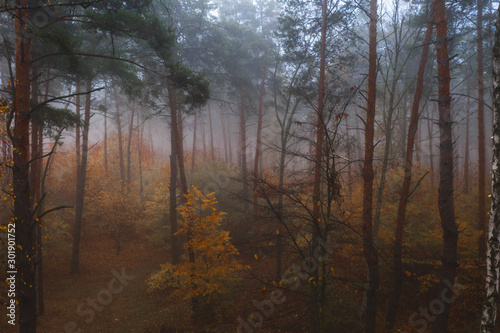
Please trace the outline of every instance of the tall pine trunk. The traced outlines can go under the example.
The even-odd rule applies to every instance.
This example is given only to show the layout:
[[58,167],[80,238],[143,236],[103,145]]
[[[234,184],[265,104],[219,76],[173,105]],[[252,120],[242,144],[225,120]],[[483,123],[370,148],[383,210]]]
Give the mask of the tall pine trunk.
[[[263,108],[265,91],[266,72],[264,71],[263,77],[262,77],[260,93],[259,98],[258,115],[257,124],[256,145],[254,163],[253,172],[254,184],[254,188],[256,191],[259,172],[259,164],[261,155],[262,135]],[[255,190],[254,195],[254,202],[255,204],[254,209],[254,213],[256,217],[258,213],[257,197],[257,193]]]
[[117,94],[117,90],[115,86],[114,88],[115,110],[116,110],[115,119],[117,125],[118,139],[117,137],[118,143],[119,166],[121,185],[123,186],[125,182],[125,170],[123,152],[122,134],[121,115],[119,102]]
[[247,214],[249,210],[248,193],[248,172],[247,167],[246,144],[246,123],[244,94],[243,91],[240,91],[240,125],[239,123],[240,129],[240,150],[241,170],[243,186],[243,196],[245,211],[245,219],[247,218]]
[[[178,168],[177,155],[178,146],[176,141],[178,136],[177,119],[176,120],[177,114],[171,106],[170,109],[171,113],[170,130],[171,147],[170,164],[170,178],[169,193],[170,197],[169,201],[170,217],[170,232],[172,248],[172,264],[177,265],[180,263],[181,249],[181,243],[177,234],[178,227],[177,216],[177,180]],[[172,104],[170,93],[171,88],[169,88],[169,102]]]
[[131,181],[131,149],[133,130],[133,125],[135,110],[136,105],[135,100],[132,104],[132,108],[130,117],[129,130],[128,140],[127,147],[127,184],[130,185]]
[[210,105],[209,103],[207,106],[209,120],[210,138],[211,160],[215,160],[215,152],[214,141],[213,130],[212,119]]
[[484,91],[483,58],[483,32],[482,26],[483,22],[482,15],[483,7],[482,0],[477,0],[477,77],[478,99],[478,182],[479,187],[478,200],[478,230],[480,233],[478,241],[478,254],[479,260],[484,260],[486,253],[486,236],[485,232],[486,224],[486,217],[485,204],[486,200],[485,185],[486,178],[485,165],[485,139],[484,116]]
[[[450,88],[450,71],[447,36],[447,28],[446,7],[445,0],[435,0],[436,36],[436,47],[438,70],[439,98],[438,104],[439,110],[440,145],[440,179],[439,186],[438,203],[443,233],[443,251],[440,283],[437,292],[437,299],[441,299],[444,292],[448,291],[448,296],[452,291],[448,289],[453,286],[455,281],[457,264],[457,250],[458,232],[455,220],[454,203],[453,193],[454,189],[454,167],[453,163],[454,155],[453,147]],[[433,333],[439,333],[446,332],[450,313],[451,302],[445,302],[443,312],[436,315],[436,319],[433,326]]]
[[370,0],[369,48],[369,63],[368,82],[367,113],[365,135],[365,155],[363,169],[363,211],[362,215],[363,225],[363,252],[368,268],[368,281],[366,293],[365,332],[375,332],[376,325],[377,305],[377,292],[379,284],[379,269],[378,256],[373,239],[373,226],[372,222],[373,200],[373,185],[374,173],[373,169],[375,117],[376,109],[376,92],[377,70],[377,43],[376,39],[377,35],[377,0]]
[[194,171],[196,154],[196,145],[197,127],[197,112],[195,112],[194,117],[193,139],[192,147],[191,166],[191,173],[195,172]]
[[14,215],[17,239],[16,255],[18,259],[17,266],[16,284],[18,288],[19,316],[19,329],[21,333],[36,333],[36,300],[35,279],[35,260],[33,219],[31,206],[29,176],[29,162],[30,100],[30,54],[31,38],[24,33],[30,29],[23,20],[28,14],[28,10],[24,9],[29,5],[27,0],[16,0],[15,31],[16,31],[15,48],[16,52],[15,57],[16,78],[14,111],[14,133],[12,138],[13,156],[13,184],[14,206]]

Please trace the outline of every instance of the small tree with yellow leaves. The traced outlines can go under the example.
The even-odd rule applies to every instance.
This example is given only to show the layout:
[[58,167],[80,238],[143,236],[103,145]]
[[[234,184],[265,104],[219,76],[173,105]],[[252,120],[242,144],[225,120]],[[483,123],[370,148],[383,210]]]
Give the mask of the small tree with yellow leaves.
[[180,229],[176,234],[186,236],[187,240],[184,245],[186,251],[189,255],[189,260],[182,264],[175,266],[170,264],[162,265],[161,271],[153,275],[148,281],[149,289],[154,290],[170,288],[176,288],[175,293],[183,295],[187,299],[202,299],[209,304],[212,296],[227,292],[227,287],[231,281],[236,279],[236,273],[245,267],[234,258],[239,254],[237,250],[230,242],[229,232],[221,230],[221,222],[225,213],[216,210],[217,201],[211,192],[205,196],[194,185],[192,190],[188,191],[185,204],[179,207],[180,217]]

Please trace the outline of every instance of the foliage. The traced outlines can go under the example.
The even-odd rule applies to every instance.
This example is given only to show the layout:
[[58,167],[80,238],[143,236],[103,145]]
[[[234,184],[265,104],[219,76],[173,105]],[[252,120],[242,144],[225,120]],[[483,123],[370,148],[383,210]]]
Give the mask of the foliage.
[[235,279],[235,274],[245,268],[234,257],[238,255],[237,249],[231,244],[228,232],[220,229],[222,218],[225,213],[218,211],[215,207],[217,202],[212,193],[204,195],[194,186],[192,190],[188,191],[185,204],[178,208],[181,216],[180,229],[176,234],[189,237],[184,247],[190,253],[194,253],[194,262],[188,261],[179,266],[163,265],[161,271],[153,275],[148,281],[149,289],[154,290],[163,289],[168,287],[178,288],[176,292],[187,298],[198,296],[208,296],[213,293],[217,294],[227,292],[227,286],[230,281]]

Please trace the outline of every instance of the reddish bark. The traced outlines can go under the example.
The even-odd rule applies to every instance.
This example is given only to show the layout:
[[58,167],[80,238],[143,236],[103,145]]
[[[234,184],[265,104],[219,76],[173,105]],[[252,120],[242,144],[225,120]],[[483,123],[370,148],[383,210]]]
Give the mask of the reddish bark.
[[[453,287],[456,275],[457,261],[457,250],[458,232],[455,220],[453,192],[454,190],[454,183],[453,148],[450,87],[450,71],[448,51],[446,7],[445,0],[434,0],[437,37],[436,42],[436,48],[438,68],[439,99],[438,103],[439,109],[440,144],[440,179],[439,186],[438,203],[443,233],[443,250],[441,274],[441,278],[437,294],[440,300],[443,290],[449,290],[450,286]],[[433,333],[439,333],[446,332],[447,330],[451,304],[445,303],[443,312],[436,315],[436,319],[433,326]]]

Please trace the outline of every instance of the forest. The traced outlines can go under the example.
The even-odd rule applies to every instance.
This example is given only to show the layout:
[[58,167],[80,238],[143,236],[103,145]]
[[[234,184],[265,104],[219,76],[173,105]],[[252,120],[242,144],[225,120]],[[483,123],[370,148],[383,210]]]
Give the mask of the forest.
[[496,0],[4,0],[0,4],[0,332],[11,333],[231,333],[482,332],[500,332],[497,305],[500,286],[500,2]]

